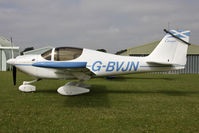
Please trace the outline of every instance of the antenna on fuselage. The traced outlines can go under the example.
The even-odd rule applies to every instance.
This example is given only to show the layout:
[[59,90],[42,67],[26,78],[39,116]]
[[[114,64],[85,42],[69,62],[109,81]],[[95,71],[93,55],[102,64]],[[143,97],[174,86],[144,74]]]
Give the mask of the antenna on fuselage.
[[170,22],[168,22],[168,28],[166,29],[170,30]]

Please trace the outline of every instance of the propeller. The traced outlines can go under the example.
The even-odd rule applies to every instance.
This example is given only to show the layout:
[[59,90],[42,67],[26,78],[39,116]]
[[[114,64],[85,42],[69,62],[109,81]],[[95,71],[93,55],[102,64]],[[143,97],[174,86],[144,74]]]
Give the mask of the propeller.
[[15,66],[15,59],[11,58],[12,59],[7,60],[7,63],[11,65],[12,74],[13,78],[13,84],[16,85],[16,76],[17,68]]
[[12,69],[13,79],[13,84],[16,85],[16,74],[17,70],[15,66],[14,65]]
[[17,69],[14,65],[13,63],[14,57],[13,45],[12,41],[12,37],[11,36],[10,40],[12,48],[11,51],[11,59],[10,59],[6,62],[12,65],[12,70],[13,80],[13,84],[16,85],[16,75]]

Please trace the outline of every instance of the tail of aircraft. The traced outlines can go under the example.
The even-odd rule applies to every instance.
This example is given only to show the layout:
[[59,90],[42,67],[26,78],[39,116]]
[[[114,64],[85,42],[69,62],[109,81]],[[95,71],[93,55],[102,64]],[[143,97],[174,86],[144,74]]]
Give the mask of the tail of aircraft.
[[190,35],[190,31],[174,30],[169,30],[171,31],[163,30],[167,33],[166,35],[160,42],[157,46],[148,57],[148,61],[146,62],[151,63],[163,64],[174,65],[185,65],[186,63],[186,57],[187,53],[188,45],[190,45],[189,40]]

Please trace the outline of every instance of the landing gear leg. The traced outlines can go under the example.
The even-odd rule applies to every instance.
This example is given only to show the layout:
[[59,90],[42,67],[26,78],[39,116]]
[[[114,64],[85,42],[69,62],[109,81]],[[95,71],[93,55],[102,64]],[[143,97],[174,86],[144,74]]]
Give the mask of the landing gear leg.
[[30,84],[38,81],[42,79],[36,79],[32,81],[24,81],[22,85],[19,86],[19,90],[23,92],[32,92],[36,91],[36,87],[32,85],[30,85]]

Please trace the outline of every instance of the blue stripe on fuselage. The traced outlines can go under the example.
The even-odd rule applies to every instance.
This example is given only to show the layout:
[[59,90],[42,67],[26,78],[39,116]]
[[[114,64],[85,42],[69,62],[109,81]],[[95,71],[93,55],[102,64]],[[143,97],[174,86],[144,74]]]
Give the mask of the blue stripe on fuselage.
[[46,62],[37,62],[32,64],[32,66],[40,67],[53,68],[86,68],[86,66],[87,62],[71,62],[57,61],[48,61]]

